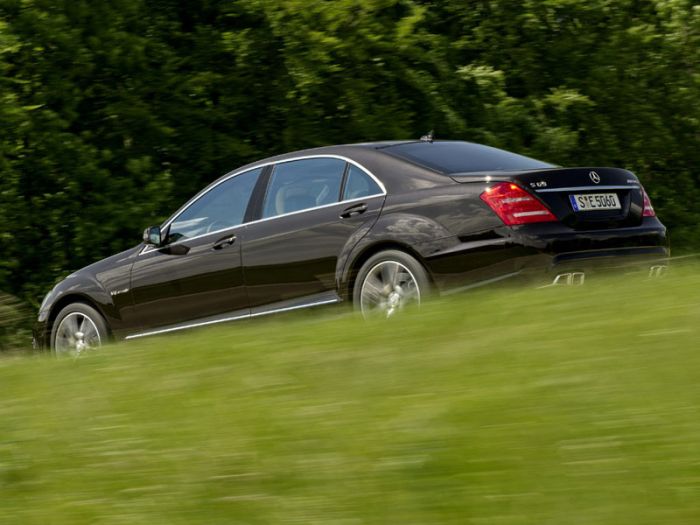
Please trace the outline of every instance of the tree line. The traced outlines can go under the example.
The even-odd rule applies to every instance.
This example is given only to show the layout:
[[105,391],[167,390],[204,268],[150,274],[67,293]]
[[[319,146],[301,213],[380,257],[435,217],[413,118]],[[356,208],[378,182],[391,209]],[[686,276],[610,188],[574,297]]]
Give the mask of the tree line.
[[613,165],[634,170],[644,183],[662,220],[669,226],[675,249],[698,250],[700,244],[700,7],[691,0],[237,0],[0,0],[0,289],[36,307],[55,280],[99,258],[137,244],[142,228],[159,221],[205,184],[237,166],[268,155],[311,146],[382,139],[416,138],[433,128],[437,137],[483,142],[563,165]]

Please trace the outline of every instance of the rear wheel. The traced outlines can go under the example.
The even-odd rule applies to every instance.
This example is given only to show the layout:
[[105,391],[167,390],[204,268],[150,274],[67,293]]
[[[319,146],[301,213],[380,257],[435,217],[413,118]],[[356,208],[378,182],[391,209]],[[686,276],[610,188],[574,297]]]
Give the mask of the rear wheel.
[[409,305],[419,305],[430,293],[430,280],[426,271],[419,261],[404,252],[396,250],[387,250],[376,254],[365,262],[358,273],[353,292],[353,302],[356,309],[361,311],[365,318],[379,317],[390,318]]
[[73,303],[61,309],[53,325],[51,336],[51,349],[57,354],[79,354],[86,350],[99,347],[107,341],[108,333],[107,325],[101,314],[91,306],[83,303]]

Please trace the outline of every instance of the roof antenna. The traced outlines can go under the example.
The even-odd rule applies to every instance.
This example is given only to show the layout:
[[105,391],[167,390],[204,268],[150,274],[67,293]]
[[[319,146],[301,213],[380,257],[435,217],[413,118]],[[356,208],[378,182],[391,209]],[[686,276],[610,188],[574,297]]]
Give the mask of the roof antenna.
[[425,135],[421,136],[420,141],[425,142],[433,143],[434,137],[434,132],[435,131],[431,130]]

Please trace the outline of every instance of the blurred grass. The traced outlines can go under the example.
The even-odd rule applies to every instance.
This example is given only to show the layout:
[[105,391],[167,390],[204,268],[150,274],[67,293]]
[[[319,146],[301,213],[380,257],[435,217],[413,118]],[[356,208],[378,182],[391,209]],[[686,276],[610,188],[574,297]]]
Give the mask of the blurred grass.
[[437,524],[698,524],[700,520],[700,270],[689,265],[658,281],[606,280],[585,287],[483,291],[439,302],[386,323],[365,323],[355,317],[324,312],[252,322],[117,345],[75,360],[35,357],[0,359],[0,523],[37,524],[278,524]]

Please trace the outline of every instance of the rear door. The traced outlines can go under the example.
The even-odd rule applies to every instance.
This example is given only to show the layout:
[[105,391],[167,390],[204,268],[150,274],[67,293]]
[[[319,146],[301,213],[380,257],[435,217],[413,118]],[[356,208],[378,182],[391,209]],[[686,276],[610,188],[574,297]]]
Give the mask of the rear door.
[[240,232],[251,196],[263,169],[259,168],[230,177],[207,191],[191,203],[166,226],[167,236],[165,246],[159,248],[145,247],[132,268],[131,287],[134,304],[132,323],[146,329],[180,324],[227,314],[247,315],[249,311],[241,264],[241,245]]
[[377,219],[384,202],[385,194],[384,188],[373,175],[359,165],[334,157],[314,157],[280,162],[273,167],[265,194],[255,220],[246,226],[243,233],[243,263],[248,294],[253,313],[277,306],[336,301],[336,278],[338,261],[368,230]]

